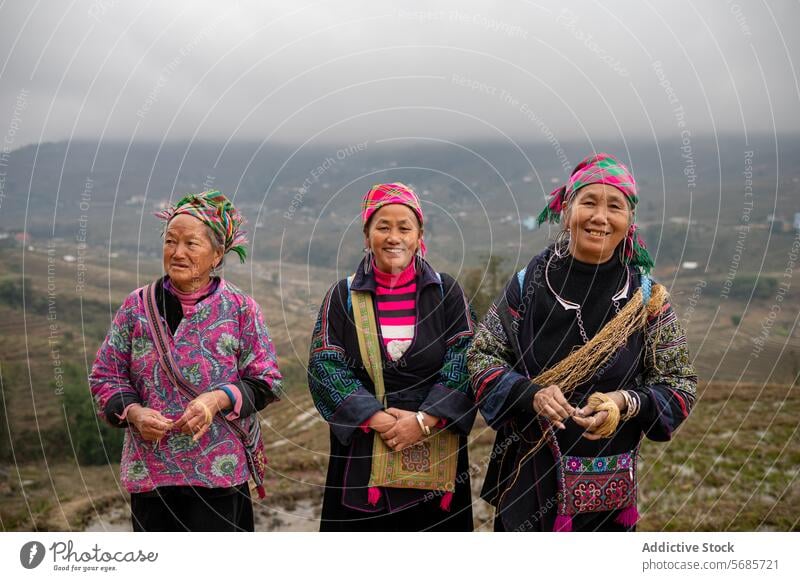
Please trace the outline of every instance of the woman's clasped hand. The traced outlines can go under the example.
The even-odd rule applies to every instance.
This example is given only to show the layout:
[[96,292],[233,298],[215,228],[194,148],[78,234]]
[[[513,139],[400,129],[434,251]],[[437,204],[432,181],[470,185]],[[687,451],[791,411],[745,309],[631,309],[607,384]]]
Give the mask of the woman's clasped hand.
[[[367,426],[378,432],[383,441],[394,451],[400,451],[408,447],[420,443],[426,436],[415,412],[391,407],[373,414]],[[437,424],[439,419],[428,414],[422,413],[422,422],[430,429]]]

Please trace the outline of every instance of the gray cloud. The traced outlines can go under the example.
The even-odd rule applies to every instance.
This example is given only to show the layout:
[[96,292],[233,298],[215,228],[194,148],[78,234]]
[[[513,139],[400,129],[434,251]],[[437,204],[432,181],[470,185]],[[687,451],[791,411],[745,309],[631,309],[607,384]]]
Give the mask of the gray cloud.
[[[354,141],[410,135],[444,138],[505,138],[542,140],[551,133],[560,139],[587,138],[674,137],[686,128],[693,133],[800,131],[798,72],[799,41],[792,25],[800,15],[798,3],[582,2],[567,10],[558,2],[355,2],[187,2],[139,4],[102,0],[68,3],[46,0],[36,3],[3,4],[0,13],[0,135],[16,119],[13,147],[42,140],[85,139],[246,139],[284,141]],[[22,114],[13,115],[22,90],[26,101]]]

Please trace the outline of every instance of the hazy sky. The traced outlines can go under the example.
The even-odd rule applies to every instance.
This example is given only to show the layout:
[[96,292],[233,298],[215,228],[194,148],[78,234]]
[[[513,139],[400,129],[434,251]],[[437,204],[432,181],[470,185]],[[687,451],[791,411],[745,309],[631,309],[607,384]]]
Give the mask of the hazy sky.
[[0,2],[0,147],[6,151],[29,143],[75,138],[150,139],[248,139],[287,142],[346,142],[414,136],[448,139],[485,138],[534,140],[590,138],[678,137],[682,131],[691,134],[800,131],[800,32],[800,2],[654,1],[567,3],[523,0],[431,2],[337,1],[234,2],[226,1],[146,2],[45,0]]

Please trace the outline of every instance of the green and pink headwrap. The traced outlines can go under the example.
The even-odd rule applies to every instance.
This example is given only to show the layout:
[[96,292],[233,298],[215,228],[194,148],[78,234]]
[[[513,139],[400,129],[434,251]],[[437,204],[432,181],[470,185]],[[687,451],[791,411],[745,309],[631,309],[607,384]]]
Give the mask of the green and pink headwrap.
[[244,263],[247,255],[245,244],[247,243],[245,232],[239,229],[245,220],[228,199],[220,192],[216,190],[211,190],[196,194],[188,194],[171,207],[154,215],[168,222],[177,215],[186,214],[195,217],[210,227],[224,246],[224,253],[231,251],[235,252],[239,257],[241,262]]
[[[423,213],[419,199],[415,192],[408,186],[399,182],[374,185],[365,195],[362,201],[362,228],[366,227],[372,215],[385,205],[394,204],[402,204],[407,206],[416,214],[421,228],[424,223]],[[426,245],[420,236],[420,253],[424,258],[426,251]]]
[[[598,153],[587,157],[576,166],[566,184],[551,192],[551,200],[539,215],[537,221],[540,226],[543,222],[558,223],[564,207],[583,186],[597,183],[611,185],[624,194],[630,205],[635,219],[635,210],[639,200],[635,180],[627,167],[611,155],[604,153]],[[642,272],[649,273],[654,266],[653,260],[647,250],[644,242],[637,232],[638,228],[634,219],[627,233],[624,243],[625,254],[629,263],[640,268]]]

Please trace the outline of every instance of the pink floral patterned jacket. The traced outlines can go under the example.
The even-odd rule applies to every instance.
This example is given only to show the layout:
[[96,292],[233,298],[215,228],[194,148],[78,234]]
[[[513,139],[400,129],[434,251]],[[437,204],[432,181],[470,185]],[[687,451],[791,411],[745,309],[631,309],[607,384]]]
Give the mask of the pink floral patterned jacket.
[[[246,377],[264,381],[276,397],[280,392],[281,375],[278,370],[276,354],[259,306],[254,299],[223,279],[211,294],[183,313],[183,318],[169,341],[169,347],[184,377],[200,392],[218,389]],[[209,488],[225,488],[242,484],[251,476],[243,443],[224,419],[217,413],[210,429],[197,441],[177,430],[171,431],[158,443],[145,441],[134,427],[126,428],[120,469],[122,482],[130,493],[146,492],[162,486],[193,486]],[[99,350],[89,378],[90,387],[101,416],[110,398],[123,392],[170,419],[177,420],[182,414],[190,400],[172,384],[159,362],[158,355],[146,316],[143,287],[131,293],[117,312],[106,337]],[[245,417],[237,417],[236,406],[229,416],[248,433],[259,420],[257,412]]]

